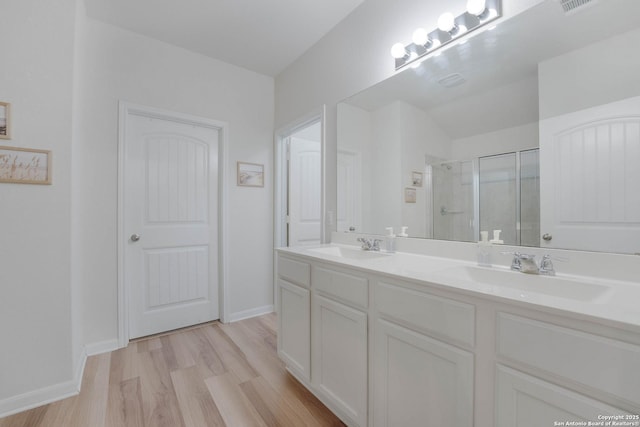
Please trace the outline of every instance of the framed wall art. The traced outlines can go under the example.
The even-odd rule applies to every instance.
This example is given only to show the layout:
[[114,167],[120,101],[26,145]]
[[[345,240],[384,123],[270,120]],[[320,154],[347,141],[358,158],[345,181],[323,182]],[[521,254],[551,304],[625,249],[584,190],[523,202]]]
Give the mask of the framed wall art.
[[416,203],[416,190],[417,189],[408,187],[404,189],[404,193],[405,203]]
[[43,150],[21,148],[0,146],[0,183],[39,184],[48,185],[52,183],[51,160],[52,160],[51,151]]
[[412,173],[412,185],[416,187],[422,187],[423,179],[423,173],[414,171]]
[[264,187],[264,165],[260,164],[241,162],[237,162],[237,186],[254,187]]
[[11,130],[10,109],[10,104],[5,102],[0,102],[0,139],[11,139]]

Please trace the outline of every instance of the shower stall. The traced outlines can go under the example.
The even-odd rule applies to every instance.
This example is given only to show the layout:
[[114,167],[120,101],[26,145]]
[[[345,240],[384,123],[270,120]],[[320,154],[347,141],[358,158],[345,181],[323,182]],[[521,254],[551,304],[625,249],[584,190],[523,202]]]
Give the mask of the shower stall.
[[510,245],[539,246],[540,227],[539,150],[533,149],[476,158],[471,160],[439,162],[429,161],[427,167],[427,191],[430,192],[431,205],[427,212],[427,228],[430,232],[430,237],[437,239],[473,242],[479,240],[480,231],[488,231],[491,239],[493,230],[501,230],[500,239]]

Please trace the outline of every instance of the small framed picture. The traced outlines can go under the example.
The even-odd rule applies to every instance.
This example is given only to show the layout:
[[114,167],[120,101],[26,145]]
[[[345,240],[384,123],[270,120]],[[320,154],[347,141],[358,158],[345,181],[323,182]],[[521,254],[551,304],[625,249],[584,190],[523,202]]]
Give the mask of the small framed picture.
[[404,195],[405,203],[416,203],[416,189],[414,188],[406,187],[404,191]]
[[412,185],[416,187],[422,187],[423,179],[423,173],[414,171],[412,173]]
[[0,139],[11,139],[11,132],[10,111],[10,104],[5,102],[0,102]]
[[256,187],[264,187],[264,165],[260,164],[241,162],[237,162],[237,186]]
[[47,185],[51,184],[52,180],[51,173],[51,151],[0,146],[0,183],[40,184]]

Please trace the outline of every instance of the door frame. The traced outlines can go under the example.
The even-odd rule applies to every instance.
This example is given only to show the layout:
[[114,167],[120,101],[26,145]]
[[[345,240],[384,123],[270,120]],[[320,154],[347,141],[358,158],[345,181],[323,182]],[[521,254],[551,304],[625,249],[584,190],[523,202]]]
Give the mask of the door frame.
[[325,183],[326,171],[326,146],[325,142],[326,134],[325,128],[326,124],[326,106],[322,104],[320,108],[314,110],[294,121],[276,130],[274,137],[274,247],[286,246],[286,228],[287,196],[288,188],[287,184],[286,155],[285,141],[296,132],[313,124],[320,123],[321,134],[320,141],[321,169],[321,199],[320,204],[321,208],[320,239],[321,243],[326,243],[325,230],[326,187]]
[[129,116],[134,115],[160,119],[214,129],[219,132],[218,147],[218,297],[220,321],[226,323],[228,314],[226,297],[228,278],[227,258],[228,238],[227,234],[228,178],[228,123],[207,118],[185,114],[157,108],[139,105],[119,100],[118,149],[118,198],[117,221],[117,246],[118,254],[117,258],[118,284],[117,298],[118,304],[118,347],[122,348],[127,346],[130,338],[129,323],[129,315],[130,289],[126,285],[124,266],[125,266],[125,246],[128,239],[125,235],[125,209],[124,196],[126,155],[125,157],[126,132]]

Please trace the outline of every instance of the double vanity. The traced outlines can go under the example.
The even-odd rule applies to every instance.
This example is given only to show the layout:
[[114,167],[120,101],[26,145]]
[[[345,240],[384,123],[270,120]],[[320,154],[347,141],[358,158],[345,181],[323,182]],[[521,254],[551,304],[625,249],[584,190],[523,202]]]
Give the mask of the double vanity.
[[[563,273],[562,267],[569,271],[581,261],[562,263],[555,278],[509,271],[507,256],[501,266],[479,267],[469,258],[449,256],[450,251],[416,250],[408,243],[396,253],[365,251],[344,237],[344,244],[278,249],[276,279],[278,319],[278,354],[295,377],[350,426],[405,426],[508,427],[570,425],[566,422],[595,422],[616,419],[640,426],[640,285],[632,278],[597,278]],[[470,244],[457,247],[470,252]],[[333,233],[337,242],[344,233]]]

